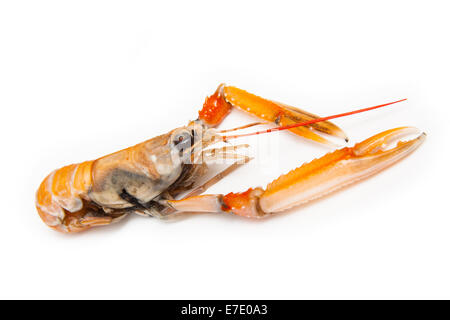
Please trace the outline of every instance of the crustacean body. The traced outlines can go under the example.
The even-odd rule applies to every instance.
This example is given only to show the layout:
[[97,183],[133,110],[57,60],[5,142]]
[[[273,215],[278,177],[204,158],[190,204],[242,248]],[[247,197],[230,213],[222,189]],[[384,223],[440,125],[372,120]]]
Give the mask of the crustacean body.
[[[231,130],[220,131],[215,129],[234,107],[245,111],[305,138],[324,144],[329,143],[319,132],[348,140],[343,131],[331,122],[305,111],[276,102],[264,99],[234,87],[221,85],[213,95],[207,98],[197,120],[167,133],[134,146],[95,160],[67,166],[54,171],[41,183],[36,196],[36,207],[41,218],[49,226],[61,232],[78,232],[94,226],[105,225],[118,221],[130,213],[156,217],[165,217],[178,212],[206,212],[229,213],[252,218],[258,218],[282,211],[320,197],[344,186],[380,171],[413,152],[425,139],[425,134],[412,127],[395,128],[375,135],[351,147],[344,147],[299,167],[273,181],[265,188],[251,188],[244,192],[221,195],[200,195],[211,185],[239,166],[248,162],[250,158],[237,153],[237,149],[249,147],[244,145],[217,147],[213,145],[238,136],[226,136],[220,135]],[[198,181],[209,171],[208,162],[227,157],[236,160],[229,168],[199,185]],[[416,134],[414,139],[404,142],[399,142],[402,136]]]

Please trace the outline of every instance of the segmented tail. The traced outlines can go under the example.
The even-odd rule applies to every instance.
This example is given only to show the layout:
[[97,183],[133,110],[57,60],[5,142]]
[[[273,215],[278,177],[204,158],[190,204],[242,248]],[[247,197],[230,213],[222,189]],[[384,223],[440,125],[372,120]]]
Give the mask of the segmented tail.
[[86,229],[85,225],[76,222],[87,213],[84,205],[84,201],[87,197],[87,193],[92,183],[92,167],[93,161],[89,161],[81,163],[69,165],[56,170],[47,176],[41,184],[36,194],[36,207],[39,214],[43,221],[49,226],[59,231],[66,232],[74,232]]

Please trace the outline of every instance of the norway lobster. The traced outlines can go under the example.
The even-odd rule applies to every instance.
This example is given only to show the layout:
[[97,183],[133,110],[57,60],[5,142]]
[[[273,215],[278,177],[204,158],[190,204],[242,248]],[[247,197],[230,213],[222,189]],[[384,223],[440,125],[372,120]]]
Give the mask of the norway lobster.
[[[330,143],[319,132],[347,140],[345,132],[327,120],[380,107],[396,102],[323,118],[310,113],[287,105],[262,98],[232,86],[220,85],[214,94],[206,99],[197,119],[184,126],[131,147],[92,161],[69,165],[54,171],[43,180],[36,194],[36,207],[41,218],[49,226],[61,232],[76,232],[118,221],[130,213],[162,218],[178,212],[205,212],[230,213],[250,218],[261,218],[310,201],[380,171],[414,151],[425,139],[425,134],[412,127],[395,128],[375,135],[351,147],[345,147],[305,164],[281,176],[263,188],[251,188],[244,192],[212,195],[201,195],[205,190],[237,167],[249,161],[249,157],[239,154],[235,151],[248,145],[212,147],[218,143],[245,135],[222,135],[240,128],[219,131],[215,129],[234,107],[254,115],[267,122],[274,123],[277,127],[252,134],[283,130],[288,130],[299,136],[321,143]],[[198,183],[208,172],[208,161],[232,157],[236,161],[225,170],[203,183]],[[402,136],[416,134],[414,139],[404,142],[398,141]],[[388,147],[396,142],[395,147]]]

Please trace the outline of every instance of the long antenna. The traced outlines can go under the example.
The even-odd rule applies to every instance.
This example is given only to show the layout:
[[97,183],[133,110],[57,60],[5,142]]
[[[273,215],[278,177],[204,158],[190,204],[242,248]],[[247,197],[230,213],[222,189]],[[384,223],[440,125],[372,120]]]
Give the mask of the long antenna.
[[278,131],[286,130],[302,126],[306,126],[312,124],[329,120],[333,119],[347,116],[372,110],[380,108],[408,100],[406,99],[407,98],[388,103],[366,108],[339,114],[329,116],[315,119],[300,123],[268,129],[251,133],[235,135],[227,136],[222,137],[224,141],[237,138],[255,135],[263,134]]

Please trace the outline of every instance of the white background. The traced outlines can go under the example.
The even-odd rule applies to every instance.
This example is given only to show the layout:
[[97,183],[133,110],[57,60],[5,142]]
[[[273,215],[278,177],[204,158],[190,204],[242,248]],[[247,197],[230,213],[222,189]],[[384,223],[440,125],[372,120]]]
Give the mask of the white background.
[[[309,298],[450,298],[450,217],[448,208],[449,102],[450,57],[448,1],[190,1],[2,1],[0,5],[0,95],[1,123],[0,298]],[[75,235],[60,234],[44,226],[34,208],[34,194],[42,179],[52,170],[67,164],[92,159],[156,136],[195,118],[204,100],[222,81],[262,96],[327,115],[407,97],[408,101],[389,108],[334,121],[348,133],[353,143],[385,129],[403,125],[414,125],[429,133],[427,142],[411,156],[379,175],[306,206],[267,220],[256,222],[233,216],[207,214],[194,216],[171,223],[134,216],[121,223]],[[238,171],[209,191],[214,192],[242,191],[251,186],[263,185],[290,169],[331,150],[287,133],[279,133],[278,161],[264,170],[252,163]],[[254,118],[236,111],[224,123],[222,128],[252,122]]]

